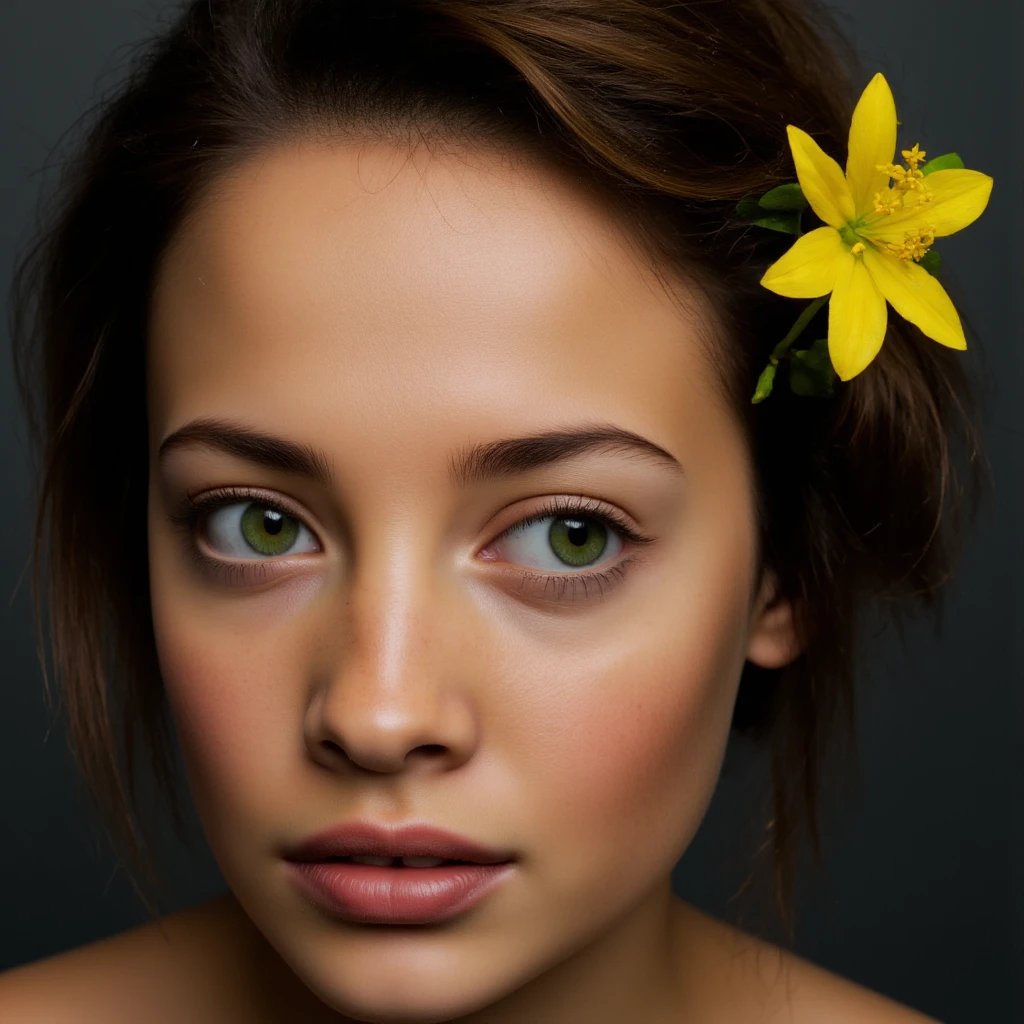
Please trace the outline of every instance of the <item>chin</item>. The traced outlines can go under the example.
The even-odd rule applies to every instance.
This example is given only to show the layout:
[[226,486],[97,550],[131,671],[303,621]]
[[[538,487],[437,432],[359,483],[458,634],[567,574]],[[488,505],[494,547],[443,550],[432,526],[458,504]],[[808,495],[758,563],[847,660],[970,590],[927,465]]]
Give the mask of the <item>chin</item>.
[[509,975],[513,965],[499,957],[497,962],[474,962],[465,953],[457,960],[453,957],[438,958],[424,953],[418,965],[392,961],[371,971],[359,970],[357,965],[349,964],[344,971],[332,971],[321,965],[305,965],[305,970],[296,972],[311,991],[331,1009],[349,1019],[367,1024],[431,1024],[461,1019],[492,1005],[522,985],[526,979]]

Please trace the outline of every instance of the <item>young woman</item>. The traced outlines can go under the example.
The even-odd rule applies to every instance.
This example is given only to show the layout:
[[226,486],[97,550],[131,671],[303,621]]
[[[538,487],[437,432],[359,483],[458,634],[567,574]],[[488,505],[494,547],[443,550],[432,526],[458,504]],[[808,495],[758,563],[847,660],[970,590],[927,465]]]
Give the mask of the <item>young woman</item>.
[[[702,913],[673,895],[669,876],[707,811],[731,729],[762,739],[774,752],[773,876],[784,907],[791,896],[791,844],[804,817],[813,828],[817,763],[850,704],[858,613],[872,595],[932,596],[948,575],[955,524],[952,448],[976,442],[956,323],[921,264],[932,242],[980,214],[984,177],[925,180],[916,149],[897,172],[891,93],[876,78],[858,106],[818,14],[797,0],[672,4],[644,0],[200,0],[160,38],[96,122],[44,234],[22,269],[19,370],[44,450],[39,552],[46,551],[51,638],[80,765],[126,852],[146,871],[117,743],[131,772],[139,732],[166,784],[171,722],[179,737],[193,800],[230,892],[211,902],[0,977],[0,1018],[23,1021],[739,1022],[912,1021],[926,1018]],[[933,222],[884,238],[919,203],[932,202]],[[793,233],[770,228],[781,202]]]

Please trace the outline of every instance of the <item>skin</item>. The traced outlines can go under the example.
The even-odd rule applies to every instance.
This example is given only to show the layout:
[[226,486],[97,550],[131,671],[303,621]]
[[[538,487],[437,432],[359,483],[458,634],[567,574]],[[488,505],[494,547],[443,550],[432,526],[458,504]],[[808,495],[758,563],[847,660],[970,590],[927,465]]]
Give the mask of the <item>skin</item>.
[[[104,964],[134,951],[152,1006],[165,999],[193,1019],[423,1022],[821,1020],[822,1008],[863,1006],[864,1013],[829,1020],[924,1020],[881,1012],[896,1006],[806,964],[787,989],[781,957],[674,898],[669,874],[697,831],[717,783],[744,660],[775,668],[798,654],[791,610],[758,570],[751,455],[714,379],[708,312],[682,282],[670,294],[638,260],[622,225],[589,195],[551,169],[480,149],[440,152],[388,143],[325,145],[301,142],[266,153],[226,177],[176,234],[156,281],[149,344],[151,598],[158,653],[195,804],[231,893],[207,906],[167,919],[162,941],[151,927],[107,942]],[[303,900],[284,867],[282,849],[328,826],[361,816],[388,823],[423,820],[518,854],[515,873],[473,910],[439,927],[372,927],[338,921]],[[185,497],[225,486],[254,487],[306,524],[313,545],[297,554],[237,559],[170,518]],[[519,473],[458,484],[449,477],[449,458],[472,444],[598,423],[614,424],[658,444],[679,466],[625,451],[595,451]],[[544,540],[550,518],[515,536],[506,532],[555,496],[594,498],[652,541],[616,541],[581,570],[563,565]],[[330,480],[261,465],[208,443],[183,442],[160,454],[163,441],[193,421],[207,417],[319,449]],[[594,572],[623,562],[637,555],[623,579],[563,596],[522,575]],[[250,576],[226,579],[196,564],[195,547],[217,562],[245,566]],[[102,978],[95,952],[65,964],[65,978]],[[188,951],[188,969],[171,970],[167,948]]]

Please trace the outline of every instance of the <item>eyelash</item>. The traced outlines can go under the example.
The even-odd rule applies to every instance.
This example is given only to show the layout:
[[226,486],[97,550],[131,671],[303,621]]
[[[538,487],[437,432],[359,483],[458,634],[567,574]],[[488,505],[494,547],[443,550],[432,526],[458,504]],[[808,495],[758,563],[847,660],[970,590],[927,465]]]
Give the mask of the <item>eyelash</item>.
[[[187,492],[180,507],[169,514],[170,521],[188,534],[190,554],[204,572],[214,574],[222,583],[255,585],[268,579],[268,563],[274,559],[253,559],[243,563],[226,561],[205,555],[193,541],[202,518],[218,509],[245,500],[255,501],[304,522],[292,508],[260,492],[243,488],[222,488],[196,496]],[[619,514],[595,499],[559,497],[552,499],[543,507],[505,530],[496,540],[524,530],[535,523],[553,517],[584,516],[602,523],[640,547],[655,540],[638,532]],[[596,585],[599,597],[623,580],[633,565],[641,560],[635,553],[606,570],[577,573],[553,573],[522,572],[520,589],[541,583],[545,595],[550,585],[557,591],[556,600],[563,601],[568,588],[573,602],[579,587],[583,588],[585,600],[591,597],[589,588]]]

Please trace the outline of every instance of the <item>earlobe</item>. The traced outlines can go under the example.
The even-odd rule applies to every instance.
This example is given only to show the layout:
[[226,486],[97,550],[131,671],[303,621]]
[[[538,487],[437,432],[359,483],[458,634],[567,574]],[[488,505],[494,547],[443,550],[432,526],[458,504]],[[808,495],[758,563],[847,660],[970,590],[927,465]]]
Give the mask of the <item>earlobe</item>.
[[747,660],[763,668],[779,668],[791,662],[800,655],[804,646],[800,639],[796,625],[796,618],[792,601],[778,594],[777,580],[773,573],[766,570],[763,575],[760,590],[754,606],[748,638]]

